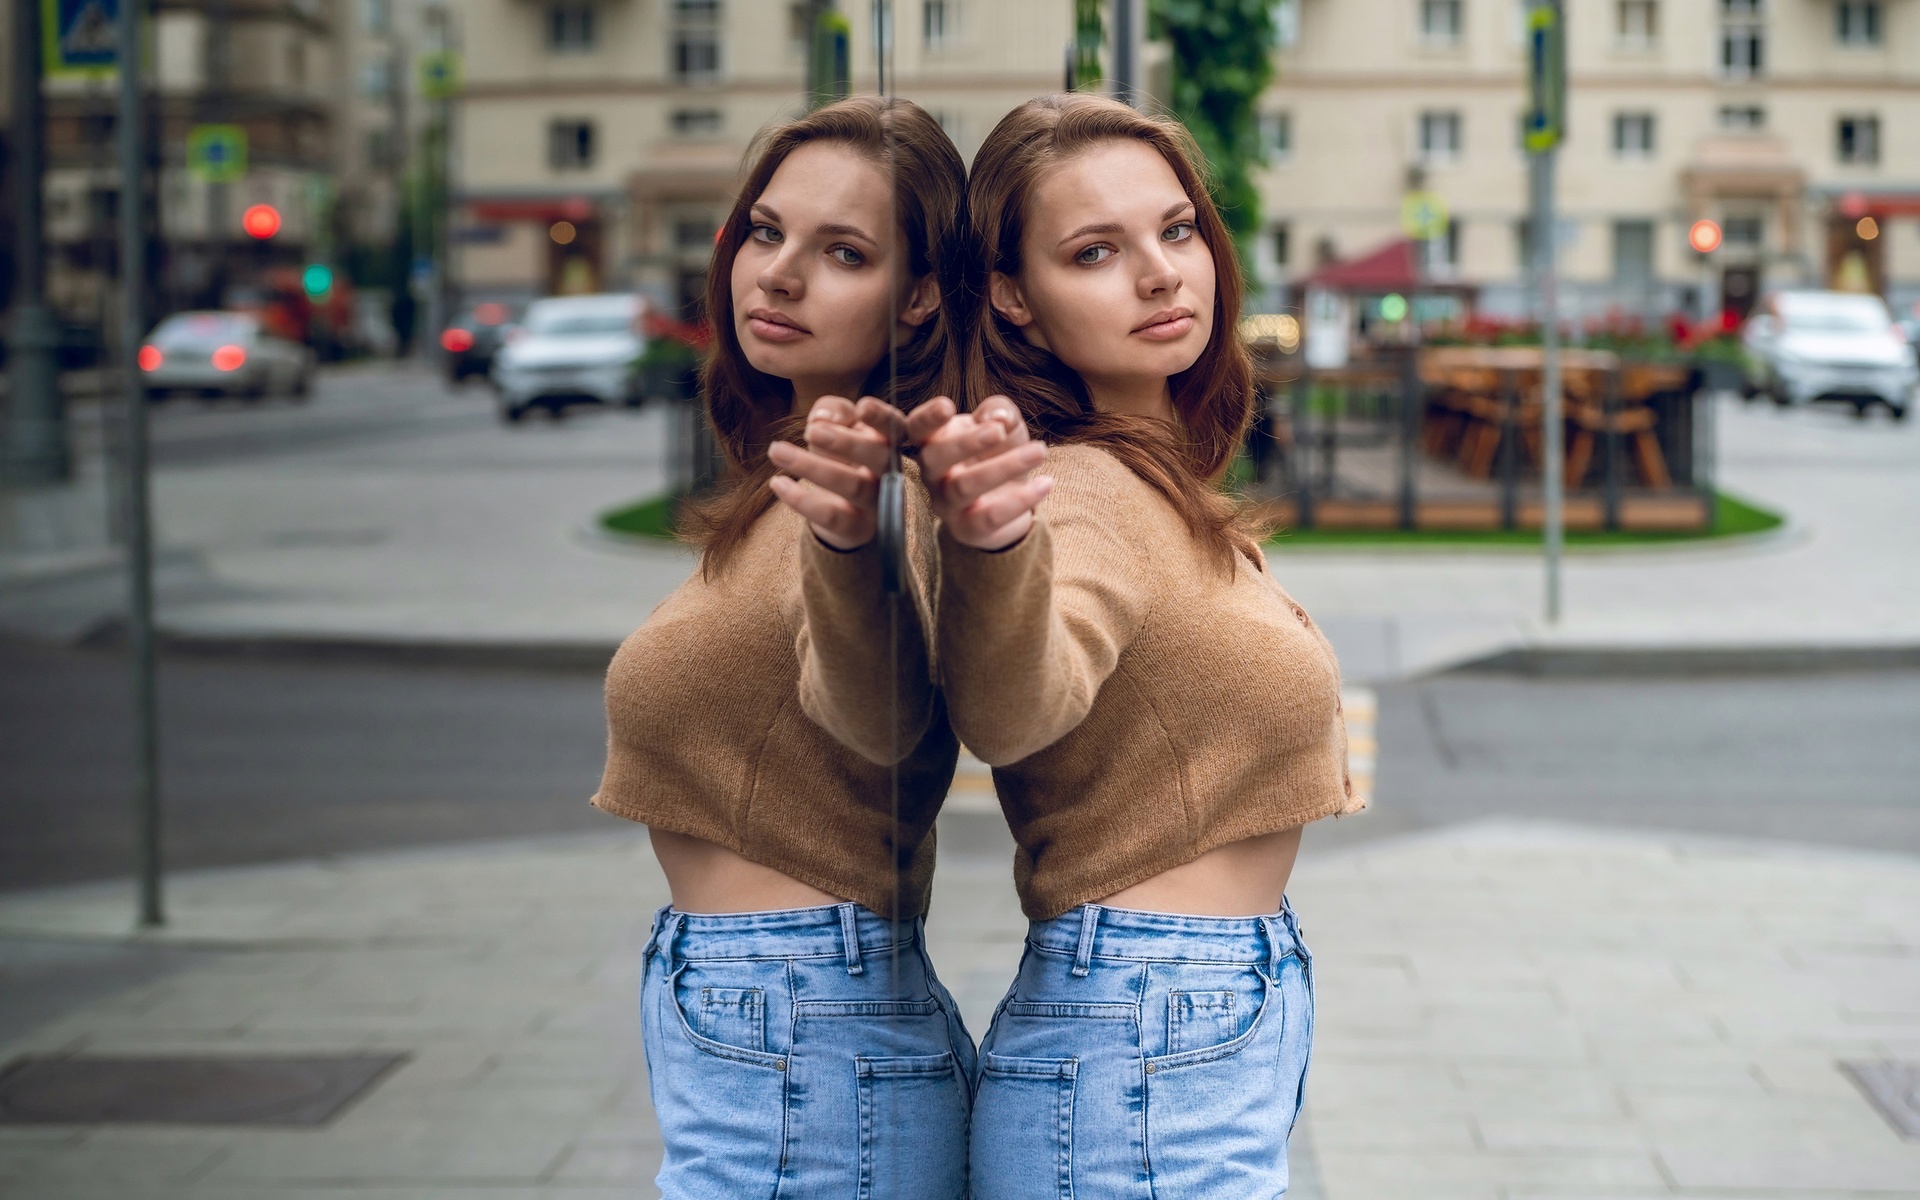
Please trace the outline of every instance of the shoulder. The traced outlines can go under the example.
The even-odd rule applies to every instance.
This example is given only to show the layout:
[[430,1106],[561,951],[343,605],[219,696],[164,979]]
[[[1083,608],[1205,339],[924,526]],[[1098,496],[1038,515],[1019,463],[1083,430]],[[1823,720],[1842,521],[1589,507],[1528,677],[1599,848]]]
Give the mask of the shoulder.
[[1167,522],[1185,528],[1176,510],[1161,493],[1112,452],[1101,446],[1073,444],[1049,447],[1046,464],[1040,469],[1055,480],[1055,489],[1047,502],[1058,509],[1069,508],[1096,521],[1122,523],[1135,528],[1156,527]]

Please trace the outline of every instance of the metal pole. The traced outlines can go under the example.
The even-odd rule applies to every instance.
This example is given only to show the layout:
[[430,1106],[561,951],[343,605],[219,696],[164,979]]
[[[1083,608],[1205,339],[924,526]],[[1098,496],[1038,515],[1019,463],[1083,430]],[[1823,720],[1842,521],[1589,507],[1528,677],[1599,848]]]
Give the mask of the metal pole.
[[1531,155],[1533,248],[1543,352],[1542,380],[1543,438],[1542,466],[1546,620],[1557,623],[1561,614],[1561,565],[1563,546],[1563,438],[1557,292],[1557,234],[1554,207],[1554,161],[1557,153],[1551,149]]
[[150,928],[163,925],[160,780],[149,501],[147,399],[137,359],[145,332],[146,202],[144,183],[140,14],[146,0],[120,0],[118,43],[119,102],[117,126],[120,175],[119,220],[122,304],[122,376],[126,418],[125,458],[127,477],[123,490],[128,544],[129,626],[136,721],[136,784],[135,813],[140,926]]
[[41,6],[36,0],[14,0],[13,9],[14,92],[12,99],[15,254],[14,316],[9,349],[5,447],[7,460],[0,469],[11,483],[61,482],[71,477],[72,464],[65,408],[60,388],[56,355],[60,332],[45,302],[44,196],[45,154]]
[[1140,107],[1139,62],[1140,27],[1138,8],[1139,0],[1111,0],[1114,17],[1112,67],[1112,97],[1135,108]]

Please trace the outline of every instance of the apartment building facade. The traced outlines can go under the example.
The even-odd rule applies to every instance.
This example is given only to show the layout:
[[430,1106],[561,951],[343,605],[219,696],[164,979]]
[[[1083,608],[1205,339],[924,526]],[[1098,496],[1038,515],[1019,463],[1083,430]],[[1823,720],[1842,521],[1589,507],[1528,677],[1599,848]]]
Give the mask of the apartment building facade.
[[[727,210],[748,145],[763,125],[804,112],[809,5],[781,0],[470,0],[458,10],[467,77],[455,119],[453,265],[456,284],[464,294],[525,295],[634,287],[689,313],[701,287],[715,230]],[[932,110],[967,154],[1007,109],[1034,94],[1059,88],[1072,5],[1014,0],[894,0],[891,25],[895,90]],[[840,0],[848,22],[854,92],[877,89],[876,7],[865,0]]]
[[[1879,290],[1900,306],[1920,301],[1920,4],[1913,0],[1570,0],[1569,19],[1569,127],[1558,170],[1564,306],[1573,314],[1739,311],[1769,287],[1801,285]],[[1327,257],[1352,258],[1401,236],[1401,200],[1416,183],[1443,199],[1452,215],[1447,234],[1424,247],[1430,276],[1472,289],[1483,311],[1524,312],[1527,166],[1521,143],[1524,0],[1289,0],[1276,82],[1263,100],[1261,122],[1271,162],[1261,179],[1266,225],[1257,258],[1272,301]],[[1718,222],[1725,240],[1710,256],[1691,249],[1687,231],[1701,218]]]

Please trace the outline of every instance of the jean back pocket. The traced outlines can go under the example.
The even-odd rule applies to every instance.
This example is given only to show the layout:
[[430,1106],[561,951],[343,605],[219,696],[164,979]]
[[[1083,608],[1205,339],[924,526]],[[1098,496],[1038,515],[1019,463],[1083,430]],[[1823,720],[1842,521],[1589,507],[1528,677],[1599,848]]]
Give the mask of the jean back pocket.
[[859,1180],[856,1200],[962,1200],[967,1194],[967,1088],[952,1052],[933,1055],[855,1058],[859,1117]]
[[1002,1200],[1072,1200],[1073,1119],[1078,1059],[1016,1058],[987,1053],[982,1056],[980,1084],[975,1099],[971,1157],[975,1194]]

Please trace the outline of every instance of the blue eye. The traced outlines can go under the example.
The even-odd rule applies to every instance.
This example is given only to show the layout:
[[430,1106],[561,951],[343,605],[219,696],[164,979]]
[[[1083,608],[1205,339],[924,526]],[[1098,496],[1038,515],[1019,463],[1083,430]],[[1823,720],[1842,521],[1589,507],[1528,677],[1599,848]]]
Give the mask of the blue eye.
[[1195,228],[1192,222],[1179,222],[1169,227],[1162,234],[1163,241],[1172,242],[1184,241],[1193,236],[1195,232]]
[[835,246],[827,252],[837,261],[848,266],[859,266],[865,261],[858,251],[846,246]]
[[1115,252],[1113,247],[1103,244],[1096,244],[1087,247],[1076,254],[1075,261],[1084,265],[1094,265],[1112,256]]

